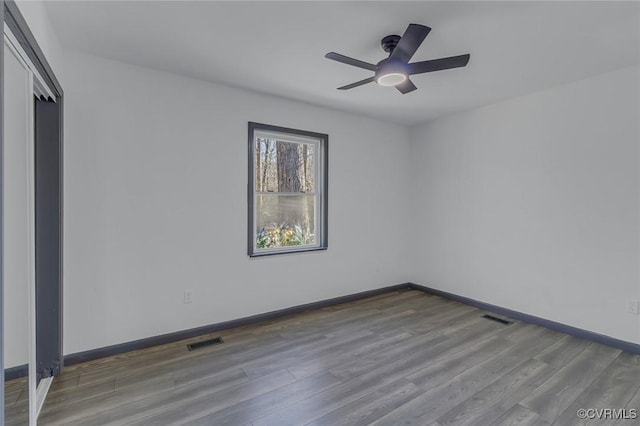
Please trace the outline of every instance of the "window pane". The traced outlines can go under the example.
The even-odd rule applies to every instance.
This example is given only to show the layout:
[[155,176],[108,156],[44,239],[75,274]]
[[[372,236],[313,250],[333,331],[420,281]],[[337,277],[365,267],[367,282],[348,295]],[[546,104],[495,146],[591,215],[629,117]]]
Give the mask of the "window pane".
[[315,223],[315,195],[286,195],[264,194],[256,196],[256,246],[257,250],[290,246],[316,246]]
[[314,188],[316,145],[309,143],[289,142],[268,138],[255,138],[255,192],[292,192],[309,193],[314,192]]

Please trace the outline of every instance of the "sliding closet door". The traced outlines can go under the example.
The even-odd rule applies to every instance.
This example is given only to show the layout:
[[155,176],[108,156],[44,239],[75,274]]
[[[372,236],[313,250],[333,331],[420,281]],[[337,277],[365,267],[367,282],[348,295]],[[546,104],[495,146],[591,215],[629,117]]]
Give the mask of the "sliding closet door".
[[[3,321],[3,370],[7,377],[16,379],[5,384],[5,425],[28,424],[34,426],[54,376],[59,375],[62,368],[62,109],[63,91],[19,9],[15,2],[0,1],[0,18],[4,13],[4,44],[0,66],[0,77],[4,115],[1,129],[3,137],[2,174],[3,232],[2,249],[4,299],[0,297],[3,310],[0,314]],[[0,409],[0,425],[3,420]]]
[[[33,213],[32,207],[33,181],[30,154],[31,128],[32,82],[29,70],[25,66],[16,56],[12,50],[4,45],[4,120],[3,195],[4,210],[3,223],[4,234],[3,245],[4,316],[4,367],[10,371],[26,371],[30,360],[31,318],[30,301],[33,279],[33,242]],[[20,390],[19,394],[11,394],[12,388],[7,388],[5,416],[8,424],[29,424],[29,397],[34,392],[26,385],[34,383],[30,380],[15,388]]]

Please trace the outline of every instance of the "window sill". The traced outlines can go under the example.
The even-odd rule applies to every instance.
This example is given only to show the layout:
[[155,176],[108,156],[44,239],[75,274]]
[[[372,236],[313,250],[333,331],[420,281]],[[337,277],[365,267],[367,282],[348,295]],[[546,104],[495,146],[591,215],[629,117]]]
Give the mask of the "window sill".
[[252,253],[248,255],[250,258],[267,257],[267,256],[280,255],[292,254],[305,253],[320,251],[326,251],[328,247],[314,247],[310,248],[306,248],[293,250],[273,251],[265,252]]

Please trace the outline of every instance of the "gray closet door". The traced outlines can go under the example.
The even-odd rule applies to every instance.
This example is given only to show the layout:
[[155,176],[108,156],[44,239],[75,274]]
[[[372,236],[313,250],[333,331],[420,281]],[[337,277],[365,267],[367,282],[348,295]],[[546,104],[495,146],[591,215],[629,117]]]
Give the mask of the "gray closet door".
[[61,163],[61,148],[59,143],[61,104],[52,101],[35,100],[35,237],[36,251],[35,255],[36,269],[36,370],[37,380],[48,377],[60,375],[62,365],[62,285],[61,281],[62,249],[62,205],[61,182],[62,178]]

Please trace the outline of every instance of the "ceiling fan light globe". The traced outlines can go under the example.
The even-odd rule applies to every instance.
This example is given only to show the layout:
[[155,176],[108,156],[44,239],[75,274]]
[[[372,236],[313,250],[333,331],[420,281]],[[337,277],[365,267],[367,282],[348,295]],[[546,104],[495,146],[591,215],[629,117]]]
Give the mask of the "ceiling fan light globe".
[[404,83],[407,79],[407,75],[403,73],[399,72],[392,72],[384,74],[377,77],[376,80],[377,83],[382,86],[395,86]]

